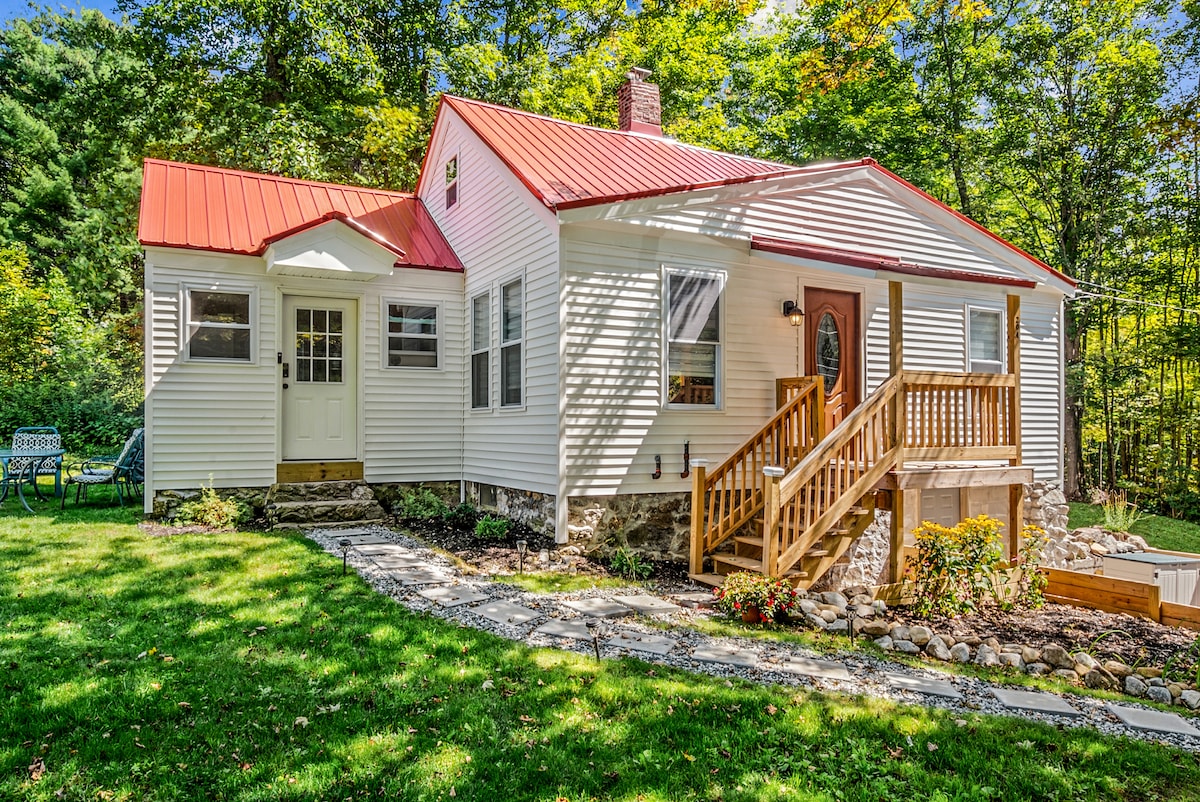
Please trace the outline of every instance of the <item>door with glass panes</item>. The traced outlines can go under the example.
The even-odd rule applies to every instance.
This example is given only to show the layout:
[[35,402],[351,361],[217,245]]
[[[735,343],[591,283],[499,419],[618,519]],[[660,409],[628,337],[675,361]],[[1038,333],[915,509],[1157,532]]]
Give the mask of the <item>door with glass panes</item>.
[[283,347],[280,379],[282,390],[282,459],[287,460],[350,460],[358,458],[357,359],[357,305],[355,300],[284,296]]
[[818,288],[805,288],[805,329],[806,375],[821,377],[824,391],[825,431],[830,431],[856,407],[860,400],[861,339],[859,328],[859,294]]

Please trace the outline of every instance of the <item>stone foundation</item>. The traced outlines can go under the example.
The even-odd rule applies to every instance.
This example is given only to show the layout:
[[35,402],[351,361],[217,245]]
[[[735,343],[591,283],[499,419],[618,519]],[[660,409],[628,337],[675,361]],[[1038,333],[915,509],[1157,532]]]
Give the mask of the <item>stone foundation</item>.
[[466,486],[467,500],[483,511],[493,511],[514,522],[528,527],[537,533],[552,537],[555,533],[556,512],[554,495],[478,483],[469,482]]
[[[200,499],[201,489],[194,490],[163,490],[155,493],[151,514],[153,518],[161,520],[170,520],[174,518],[180,505],[188,501]],[[263,517],[269,487],[255,487],[253,488],[215,488],[215,493],[222,499],[233,498],[247,505],[252,511],[254,518]]]
[[443,482],[396,483],[380,483],[371,485],[376,499],[389,514],[394,514],[394,510],[403,494],[407,491],[419,488],[428,489],[449,506],[456,506],[460,501],[460,483],[456,481],[445,481]]
[[1043,529],[1051,540],[1061,539],[1067,534],[1069,509],[1064,493],[1057,486],[1040,480],[1025,485],[1024,504],[1024,519],[1026,524],[1038,526]]
[[842,590],[850,587],[872,587],[883,583],[886,578],[888,559],[890,552],[891,524],[891,511],[875,510],[875,519],[855,541],[845,555],[811,587],[812,591]]
[[689,556],[691,493],[684,493],[637,494],[597,497],[573,497],[569,499],[569,543],[587,554],[607,555],[622,546],[650,559],[668,559],[687,561]]

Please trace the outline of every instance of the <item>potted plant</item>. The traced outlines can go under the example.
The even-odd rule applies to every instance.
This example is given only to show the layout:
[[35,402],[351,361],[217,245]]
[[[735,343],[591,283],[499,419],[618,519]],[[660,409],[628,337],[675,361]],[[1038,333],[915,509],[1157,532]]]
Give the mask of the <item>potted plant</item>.
[[749,623],[757,623],[776,620],[780,616],[788,613],[796,606],[797,596],[791,584],[785,579],[747,572],[737,572],[727,576],[721,586],[713,590],[717,608],[732,616],[739,616]]

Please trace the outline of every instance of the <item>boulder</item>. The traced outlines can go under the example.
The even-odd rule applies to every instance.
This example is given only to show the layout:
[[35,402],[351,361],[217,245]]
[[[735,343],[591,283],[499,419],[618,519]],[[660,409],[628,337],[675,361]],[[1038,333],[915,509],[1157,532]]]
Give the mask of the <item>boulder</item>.
[[1172,698],[1169,690],[1164,686],[1150,686],[1147,690],[1147,697],[1152,701],[1164,704],[1171,704]]
[[1026,673],[1032,676],[1043,676],[1051,673],[1053,669],[1048,663],[1034,661],[1036,662],[1027,663],[1025,669]]
[[845,611],[848,603],[846,596],[839,592],[835,591],[829,591],[821,594],[822,601],[826,604],[833,605]]
[[816,613],[818,609],[818,604],[810,599],[800,599],[798,606],[801,612],[805,614]]
[[932,631],[927,627],[919,625],[910,628],[910,640],[917,645],[922,647],[929,643],[933,636]]
[[951,661],[962,663],[966,663],[970,661],[972,655],[970,646],[964,642],[959,642],[949,649]]
[[828,609],[821,609],[815,614],[818,616],[827,624],[832,624],[839,620],[845,620],[839,618],[838,614],[834,610]]
[[875,619],[863,622],[858,622],[855,630],[865,635],[876,637],[884,636],[890,633],[891,626],[888,621],[881,619]]
[[910,635],[910,629],[908,626],[896,623],[892,625],[890,632],[891,637],[895,640],[911,640]]
[[1049,643],[1044,646],[1041,651],[1041,656],[1043,661],[1059,669],[1069,669],[1073,670],[1075,662],[1065,648],[1055,643]]
[[935,659],[943,661],[950,661],[952,657],[950,649],[940,636],[933,636],[925,645],[925,653]]
[[1052,675],[1066,681],[1074,683],[1079,681],[1079,675],[1072,669],[1055,669],[1052,673]]
[[1020,654],[1016,652],[1000,652],[997,657],[1000,665],[1017,669],[1019,671],[1025,670],[1025,663]]
[[1156,678],[1161,677],[1162,669],[1154,667],[1140,667],[1136,669],[1136,673],[1144,678]]
[[836,618],[835,620],[828,623],[826,627],[827,632],[843,634],[842,633],[848,634],[849,630],[849,621],[844,618]]
[[825,629],[827,622],[819,615],[815,613],[808,613],[804,616],[808,624],[814,628],[821,630]]
[[1138,674],[1132,674],[1124,678],[1124,692],[1129,695],[1136,697],[1142,697],[1147,694],[1148,686]]
[[910,640],[895,640],[893,637],[895,650],[905,654],[916,655],[921,653],[921,647],[918,646]]
[[1096,661],[1094,657],[1086,652],[1080,651],[1071,655],[1075,662],[1076,666],[1083,666],[1088,670],[1099,668],[1100,664]]
[[1025,645],[1021,645],[1019,651],[1026,664],[1042,662],[1042,655],[1041,650]]
[[998,654],[994,648],[985,643],[978,648],[974,661],[975,665],[987,667],[997,667],[1001,665],[998,658]]
[[1120,686],[1118,680],[1108,672],[1101,668],[1097,668],[1089,671],[1083,676],[1083,682],[1086,687],[1094,689],[1111,690],[1117,690]]
[[1133,669],[1129,666],[1119,661],[1110,659],[1105,661],[1102,665],[1105,670],[1117,677],[1122,679],[1133,674]]
[[1182,692],[1180,699],[1181,704],[1191,710],[1195,710],[1200,707],[1200,691],[1194,690],[1187,690]]
[[894,643],[892,638],[888,635],[884,635],[874,640],[875,645],[888,652],[894,648]]

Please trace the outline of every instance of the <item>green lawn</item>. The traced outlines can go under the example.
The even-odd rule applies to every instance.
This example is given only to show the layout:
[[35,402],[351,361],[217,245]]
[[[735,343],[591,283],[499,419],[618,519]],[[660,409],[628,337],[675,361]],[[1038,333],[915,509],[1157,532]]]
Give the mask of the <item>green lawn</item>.
[[[1144,538],[1151,547],[1172,551],[1200,553],[1200,525],[1167,517],[1147,514],[1140,517],[1131,528],[1131,532]],[[1083,503],[1070,503],[1069,525],[1072,529],[1087,526],[1101,526],[1104,522],[1104,515],[1102,506]]]
[[245,533],[151,537],[132,526],[132,513],[110,509],[18,516],[11,501],[0,510],[0,664],[0,799],[29,800],[360,800],[738,800],[1200,800],[1200,764],[1194,756],[1149,744],[1047,726],[713,679],[632,660],[608,661],[522,646],[407,611],[341,571],[341,561],[294,534]]

